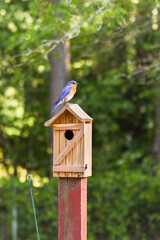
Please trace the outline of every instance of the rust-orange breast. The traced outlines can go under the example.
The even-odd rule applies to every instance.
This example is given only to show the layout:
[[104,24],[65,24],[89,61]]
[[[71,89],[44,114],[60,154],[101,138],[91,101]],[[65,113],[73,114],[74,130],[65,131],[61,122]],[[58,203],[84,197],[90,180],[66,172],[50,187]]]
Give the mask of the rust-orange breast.
[[76,92],[76,87],[78,86],[74,85],[68,85],[72,87],[72,89],[70,93],[64,98],[64,101],[68,101],[71,100]]

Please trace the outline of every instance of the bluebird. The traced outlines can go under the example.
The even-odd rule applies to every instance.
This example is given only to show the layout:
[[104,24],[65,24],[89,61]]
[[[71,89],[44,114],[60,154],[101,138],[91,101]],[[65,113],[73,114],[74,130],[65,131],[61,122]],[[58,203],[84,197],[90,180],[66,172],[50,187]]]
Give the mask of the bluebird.
[[58,105],[63,104],[65,102],[67,102],[72,99],[74,95],[76,92],[76,88],[78,83],[76,81],[72,80],[73,81],[69,81],[66,85],[61,92],[59,97],[54,106],[51,112],[51,113],[56,109]]

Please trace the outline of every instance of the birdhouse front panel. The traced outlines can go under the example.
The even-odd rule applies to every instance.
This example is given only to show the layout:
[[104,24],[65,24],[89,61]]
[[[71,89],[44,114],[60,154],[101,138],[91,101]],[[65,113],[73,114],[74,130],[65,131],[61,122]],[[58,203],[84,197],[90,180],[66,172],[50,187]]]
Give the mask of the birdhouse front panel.
[[54,148],[53,155],[53,175],[56,177],[76,177],[82,175],[84,168],[84,123],[80,123],[77,118],[72,115],[67,109],[56,121],[53,125]]
[[91,176],[92,172],[92,162],[91,164],[92,158],[92,119],[76,104],[67,104],[62,111],[46,123],[46,126],[53,126],[53,175],[55,177],[84,177]]

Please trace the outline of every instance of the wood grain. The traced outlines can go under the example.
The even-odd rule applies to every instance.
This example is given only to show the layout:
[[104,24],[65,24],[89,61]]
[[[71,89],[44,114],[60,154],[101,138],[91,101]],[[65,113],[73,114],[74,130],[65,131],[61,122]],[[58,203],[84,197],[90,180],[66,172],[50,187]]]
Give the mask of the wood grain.
[[67,173],[72,172],[70,173],[74,172],[78,173],[79,172],[83,172],[84,171],[84,167],[75,166],[77,167],[73,166],[63,166],[59,165],[61,166],[54,166],[53,169],[54,171],[59,172],[69,172]]
[[59,165],[60,163],[63,159],[74,146],[80,139],[83,135],[84,134],[84,130],[82,127],[76,136],[75,136],[73,140],[70,141],[70,144],[68,144],[55,160],[55,164],[53,165]]

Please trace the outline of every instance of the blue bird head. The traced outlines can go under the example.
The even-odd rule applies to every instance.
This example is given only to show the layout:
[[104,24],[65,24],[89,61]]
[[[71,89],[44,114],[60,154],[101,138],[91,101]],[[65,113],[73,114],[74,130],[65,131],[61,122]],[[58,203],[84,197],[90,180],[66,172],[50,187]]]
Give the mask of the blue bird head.
[[73,84],[71,85],[77,85],[78,83],[76,81],[72,80],[68,82],[67,85]]

